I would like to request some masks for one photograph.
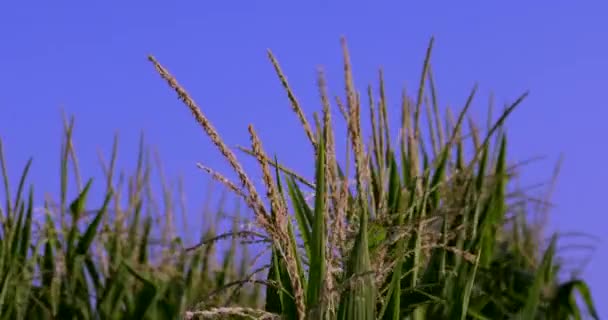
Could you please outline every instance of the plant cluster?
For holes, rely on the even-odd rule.
[[[116,146],[109,164],[103,166],[108,181],[103,203],[97,210],[86,210],[91,181],[85,184],[71,203],[67,202],[68,166],[71,162],[78,178],[77,162],[71,140],[73,122],[65,122],[66,136],[62,149],[60,203],[46,202],[42,224],[34,218],[33,190],[23,191],[30,162],[26,166],[15,195],[11,195],[6,166],[2,160],[6,197],[0,240],[0,319],[200,319],[204,318],[263,319],[578,319],[587,315],[598,319],[587,285],[579,278],[560,280],[555,235],[546,246],[538,226],[529,223],[528,197],[520,192],[510,192],[509,183],[519,167],[507,163],[507,138],[503,124],[527,94],[522,95],[482,130],[468,113],[477,92],[474,88],[456,117],[449,108],[443,115],[438,105],[430,60],[433,40],[428,45],[417,92],[413,98],[403,92],[398,130],[393,129],[381,71],[377,91],[368,86],[366,99],[356,90],[347,44],[343,42],[345,96],[332,98],[328,93],[325,76],[320,69],[317,80],[322,109],[311,125],[272,52],[268,56],[312,147],[315,178],[311,182],[267,154],[253,126],[249,126],[251,148],[240,150],[258,160],[264,180],[264,193],[259,192],[249,175],[201,109],[170,72],[150,55],[149,61],[192,113],[194,118],[238,175],[238,183],[207,167],[198,165],[245,203],[252,216],[254,229],[242,229],[240,219],[235,219],[231,233],[219,234],[211,223],[199,244],[188,248],[171,227],[175,211],[170,190],[163,188],[164,210],[160,210],[150,189],[150,168],[142,145],[136,172],[114,183]],[[246,249],[253,243],[264,243],[270,251],[269,262],[258,268]],[[364,104],[369,108],[371,131],[369,138],[363,133],[361,121]],[[347,129],[343,136],[336,132],[332,110],[339,110]],[[230,245],[222,257],[213,251],[216,241],[230,237]],[[341,136],[346,138],[346,160],[340,162],[337,149]]]

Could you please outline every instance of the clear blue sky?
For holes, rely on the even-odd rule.
[[[308,112],[319,109],[314,77],[316,65],[325,65],[333,93],[342,93],[339,38],[343,34],[348,40],[359,86],[376,80],[376,69],[381,65],[385,67],[390,99],[397,101],[402,84],[415,87],[429,36],[436,35],[434,66],[441,103],[462,106],[472,85],[478,82],[481,95],[474,109],[482,113],[489,92],[494,90],[498,104],[511,101],[528,88],[532,95],[509,121],[513,159],[524,159],[540,155],[549,156],[548,160],[526,168],[524,180],[529,183],[550,178],[553,162],[564,152],[565,161],[554,199],[557,205],[551,216],[552,230],[586,232],[603,238],[584,274],[591,284],[602,315],[608,317],[608,305],[599,302],[608,300],[608,282],[602,272],[608,269],[608,251],[603,234],[607,227],[605,206],[608,154],[605,141],[608,110],[603,92],[608,84],[608,21],[608,4],[604,1],[425,2],[401,1],[399,5],[359,5],[352,1],[310,1],[308,5],[247,1],[179,1],[170,2],[139,1],[70,3],[13,1],[0,4],[0,130],[13,168],[22,166],[30,155],[35,157],[33,175],[39,191],[56,191],[57,153],[61,127],[60,107],[77,117],[76,143],[85,175],[97,175],[97,147],[109,151],[113,133],[118,129],[122,138],[121,163],[133,163],[139,130],[145,130],[149,141],[160,150],[169,175],[185,175],[187,191],[194,207],[208,181],[193,165],[199,160],[226,173],[225,163],[146,60],[146,54],[154,54],[191,92],[230,144],[247,144],[247,124],[254,123],[269,151],[276,152],[292,167],[310,172],[305,138],[265,55],[266,48],[273,49]]]

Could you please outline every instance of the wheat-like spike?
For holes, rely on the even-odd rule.
[[[202,170],[206,172],[207,174],[211,175],[213,179],[219,182],[225,186],[230,190],[247,201],[248,198],[247,198],[246,194],[231,181],[227,178],[218,172],[200,163],[196,163],[197,167]]]
[[[288,273],[293,286],[296,305],[299,319],[304,319],[306,312],[305,299],[303,285],[299,276],[295,254],[296,249],[289,239],[287,227],[289,218],[286,207],[277,191],[272,178],[269,165],[265,160],[267,157],[262,147],[261,141],[257,135],[252,125],[248,127],[251,139],[253,151],[257,158],[262,168],[264,182],[267,188],[267,197],[270,201],[274,213],[274,219],[268,231],[271,235],[274,242],[278,249],[282,251],[285,257]]]
[[[284,74],[277,60],[273,54],[271,50],[267,50],[268,58],[270,59],[273,66],[284,88],[287,92],[293,111],[296,113],[302,124],[306,134],[312,144],[314,149],[316,150],[317,146],[312,129],[308,121],[305,116],[303,111]]]
[[[277,168],[284,173],[294,178],[298,181],[310,188],[315,190],[315,184],[309,181],[305,178],[300,175],[293,170],[279,164],[265,156],[264,157],[264,161],[274,168]],[[247,154],[252,156],[257,157],[253,151],[241,146],[236,146],[239,150]]]
[[[191,111],[196,121],[203,129],[222,154],[229,162],[232,167],[236,172],[243,186],[248,190],[250,199],[247,202],[256,215],[256,217],[261,225],[267,224],[267,215],[262,202],[255,187],[238,161],[235,155],[222,140],[219,134],[210,121],[206,117],[195,102],[186,91],[169,72],[169,71],[160,64],[152,55],[147,58],[154,64],[155,68],[159,74],[177,94],[180,99]]]
[[[237,307],[225,307],[221,308],[213,308],[208,310],[192,311],[187,311],[184,316],[184,319],[191,320],[189,319],[194,319],[195,316],[200,317],[206,319],[211,319],[224,318],[232,316],[236,316],[245,318],[250,319],[262,319],[266,320],[275,319],[281,319],[280,315],[269,313],[263,310],[249,308]]]
[[[325,221],[332,223],[330,229],[334,232],[329,232],[328,237],[329,244],[327,248],[329,261],[328,266],[329,272],[326,273],[326,278],[323,283],[325,283],[323,296],[330,295],[328,303],[328,307],[331,309],[335,307],[334,298],[338,297],[332,293],[335,282],[336,271],[340,268],[336,249],[339,248],[341,241],[340,234],[343,234],[340,230],[344,228],[343,220],[345,215],[338,209],[340,200],[339,191],[337,165],[335,146],[335,139],[333,129],[331,123],[331,109],[327,91],[327,86],[323,69],[318,69],[317,83],[323,107],[323,118],[326,136],[325,138],[326,154],[326,159],[327,181],[333,206],[328,206],[328,214]]]
[[[349,122],[348,129],[350,133],[353,150],[355,157],[355,168],[358,192],[361,200],[364,198],[364,183],[367,181],[365,171],[366,173],[366,158],[361,134],[360,117],[360,106],[358,102],[359,100],[356,93],[354,83],[352,78],[352,74],[350,58],[347,46],[346,41],[343,37],[341,41],[344,61],[344,69],[346,88],[348,113],[349,117]]]
[[[342,115],[345,121],[348,123],[349,116],[345,106],[344,105],[339,96],[338,98],[336,95],[335,100],[340,112]]]
[[[286,227],[287,217],[286,218],[287,213],[285,207],[283,206],[276,189],[268,163],[266,160],[268,158],[262,147],[261,141],[255,131],[253,125],[249,125],[248,130],[250,134],[253,152],[255,155],[262,169],[263,176],[263,180],[267,190],[267,199],[269,199],[271,207],[275,214],[275,218],[273,222],[277,228],[281,228],[281,230]]]

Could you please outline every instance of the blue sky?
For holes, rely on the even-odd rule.
[[[0,89],[0,131],[12,168],[19,168],[32,155],[35,161],[32,176],[39,191],[57,193],[57,157],[61,128],[61,109],[76,116],[76,142],[84,175],[97,176],[97,148],[109,152],[114,132],[119,131],[122,139],[120,163],[133,164],[139,132],[144,129],[148,141],[160,151],[169,176],[183,175],[192,206],[198,206],[208,180],[194,165],[197,160],[226,173],[226,164],[146,60],[146,54],[154,54],[193,95],[229,144],[248,144],[247,125],[253,123],[263,139],[266,148],[294,168],[311,173],[307,142],[267,59],[265,49],[274,51],[307,112],[319,110],[315,79],[315,66],[325,65],[332,93],[342,94],[339,38],[343,35],[348,39],[357,83],[361,87],[375,81],[378,67],[384,67],[390,100],[397,103],[402,85],[415,89],[424,53],[430,35],[436,36],[433,62],[441,105],[462,106],[470,89],[477,82],[481,91],[473,110],[482,116],[489,92],[494,92],[498,104],[510,102],[528,88],[532,94],[508,122],[512,158],[521,160],[544,154],[548,159],[525,168],[523,182],[543,181],[550,177],[553,163],[563,152],[564,161],[560,179],[553,198],[557,206],[551,213],[551,230],[585,232],[602,238],[602,243],[581,240],[598,246],[584,273],[598,302],[608,299],[608,282],[601,272],[608,268],[608,252],[602,232],[606,229],[605,206],[608,155],[604,122],[608,115],[603,89],[608,85],[608,24],[605,20],[608,4],[600,1],[472,2],[384,2],[376,5],[339,1],[311,1],[306,5],[266,2],[195,1],[168,2],[38,3],[17,1],[0,4]],[[597,303],[602,316],[608,316],[608,305]]]

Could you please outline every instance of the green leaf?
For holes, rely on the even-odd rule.
[[[313,216],[312,211],[306,202],[304,197],[294,178],[290,176],[287,180],[288,189],[293,207],[294,213],[298,227],[300,233],[308,256],[310,256],[311,250],[312,226]]]
[[[67,245],[67,254],[68,258],[67,265],[68,270],[70,270],[73,263],[75,244],[76,246],[76,239],[78,232],[78,223],[80,216],[84,213],[86,200],[92,181],[90,179],[85,186],[83,190],[74,201],[70,204],[70,210],[72,214],[72,224],[70,230],[68,234]]]
[[[156,285],[151,281],[131,267],[127,262],[123,262],[129,273],[132,275],[144,285],[136,295],[135,300],[135,309],[129,318],[133,319],[145,319],[146,314],[153,306],[157,299],[157,295],[159,291]]]
[[[316,184],[315,197],[314,222],[311,236],[309,278],[308,277],[307,307],[309,310],[320,307],[319,303],[320,301],[325,280],[326,272],[326,240],[326,199],[327,197],[325,175],[326,171],[325,160],[325,139],[321,138],[318,142],[317,155],[316,175],[315,186]],[[322,314],[317,314],[316,317],[322,317]]]
[[[546,283],[545,279],[547,274],[548,274],[553,266],[553,260],[555,252],[557,237],[553,236],[548,248],[545,252],[540,266],[536,274],[533,285],[528,291],[525,304],[521,316],[523,320],[534,320],[536,317],[541,298],[543,288]]]
[[[86,230],[79,242],[76,249],[76,254],[86,254],[89,248],[93,242],[99,225],[101,223],[101,219],[105,213],[112,196],[112,192],[111,191],[106,194],[104,202],[101,209],[97,213],[94,219],[89,225]],[[87,187],[91,184],[89,183]]]
[[[368,234],[367,230],[368,218],[364,204],[358,207],[360,211],[360,228],[356,238],[354,247],[350,254],[344,279],[347,281],[350,288],[342,293],[338,310],[338,319],[343,320],[370,320],[375,319],[376,290],[372,276],[369,272],[372,272],[371,263],[368,248]],[[360,200],[361,204],[364,202]]]

